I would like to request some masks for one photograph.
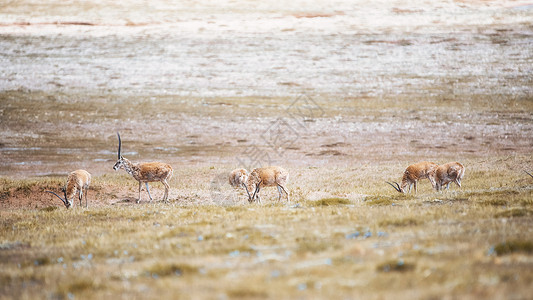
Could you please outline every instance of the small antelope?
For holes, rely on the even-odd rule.
[[[248,174],[247,170],[243,169],[235,169],[230,173],[229,178],[229,184],[234,187],[237,187],[244,186],[246,189],[245,184],[248,179]]]
[[[74,196],[77,194],[80,202],[80,208],[82,205],[82,199],[85,194],[86,205],[86,209],[88,207],[87,194],[91,179],[91,175],[89,172],[80,169],[72,172],[68,175],[66,184],[62,191],[64,195],[64,199],[55,193],[51,191],[45,191],[56,196],[63,202],[67,209],[73,205]]]
[[[434,179],[430,175],[438,166],[437,164],[430,162],[425,161],[423,162],[416,163],[407,167],[403,175],[401,185],[396,182],[394,182],[395,185],[389,182],[386,183],[390,184],[395,190],[402,193],[406,193],[407,185],[409,188],[407,192],[410,193],[411,191],[411,187],[414,183],[415,194],[417,191],[417,181],[425,178],[429,179],[433,187],[435,186]]]
[[[288,180],[289,176],[288,172],[284,169],[280,167],[276,166],[269,166],[271,167],[258,168],[254,169],[248,177],[244,186],[249,198],[249,203],[253,202],[256,198],[261,204],[261,200],[259,196],[260,187],[276,186],[278,190],[279,194],[278,202],[280,201],[282,196],[282,190],[287,196],[287,200],[290,204],[290,199],[289,194],[285,186]],[[249,191],[254,190],[252,197]]]
[[[439,166],[434,170],[432,172],[431,176],[434,182],[434,188],[438,191],[442,189],[446,184],[446,189],[449,190],[449,186],[451,182],[456,183],[461,188],[461,181],[464,175],[465,167],[461,164],[457,162],[451,162]]]
[[[136,180],[139,182],[139,197],[136,203],[139,203],[141,199],[141,193],[142,183],[145,183],[147,192],[151,203],[152,199],[149,190],[148,182],[160,181],[165,187],[165,193],[162,201],[167,201],[168,197],[169,186],[168,181],[173,177],[173,170],[170,164],[158,162],[133,163],[121,155],[121,139],[119,133],[117,132],[119,142],[118,153],[118,159],[113,168],[115,170],[122,168]]]

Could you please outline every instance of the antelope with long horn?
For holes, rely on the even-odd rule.
[[[276,186],[278,190],[279,196],[278,201],[280,201],[282,197],[282,191],[287,195],[287,202],[290,203],[290,199],[289,194],[286,188],[286,184],[289,178],[289,175],[287,171],[281,167],[275,166],[269,166],[271,167],[257,168],[252,171],[248,177],[244,186],[247,193],[250,203],[257,199],[261,204],[261,200],[259,196],[259,192],[262,187]],[[253,195],[250,195],[250,191],[254,190]]]
[[[150,199],[150,203],[153,200],[150,194],[148,183],[159,181],[165,186],[165,193],[163,199],[166,203],[168,199],[169,186],[168,182],[173,177],[173,170],[170,164],[159,162],[152,162],[134,163],[121,156],[121,141],[120,134],[117,132],[119,142],[118,151],[118,159],[113,168],[115,170],[122,168],[136,180],[139,182],[139,196],[137,202],[138,204],[141,199],[141,195],[142,183],[145,183],[146,189]]]
[[[63,203],[67,209],[73,205],[74,198],[77,193],[80,203],[80,208],[82,205],[82,199],[85,194],[86,206],[87,209],[88,205],[87,194],[91,179],[91,175],[89,172],[80,169],[69,173],[65,187],[61,188],[64,195],[64,199],[52,191],[45,191],[58,197]]]
[[[461,181],[464,175],[465,171],[465,167],[458,162],[451,162],[439,166],[435,169],[434,169],[430,175],[430,178],[433,178],[434,184],[434,188],[439,192],[445,185],[447,190],[449,190],[449,186],[451,182],[456,183],[461,188]]]
[[[415,194],[417,191],[417,182],[422,179],[428,178],[434,188],[435,186],[434,179],[430,176],[432,173],[438,166],[437,164],[430,162],[425,161],[416,163],[409,166],[405,169],[400,186],[396,181],[393,185],[391,182],[386,182],[390,185],[397,191],[401,193],[411,193],[411,187],[414,183]],[[408,190],[406,191],[407,186]]]

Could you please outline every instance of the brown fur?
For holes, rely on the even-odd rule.
[[[235,169],[230,173],[229,178],[229,184],[234,187],[240,187],[246,182],[248,178],[248,174],[247,170],[243,169]]]
[[[434,186],[436,190],[441,190],[445,186],[449,191],[449,184],[452,182],[456,183],[461,188],[461,181],[464,175],[465,169],[463,165],[458,162],[451,162],[439,166],[431,173],[431,177],[434,178],[435,185]]]
[[[438,166],[437,164],[430,162],[424,161],[417,163],[413,164],[407,167],[403,174],[402,181],[400,186],[400,190],[402,193],[411,192],[411,187],[414,183],[415,194],[417,191],[417,181],[426,178],[428,178],[433,186],[435,186],[434,180],[430,175]],[[408,191],[405,190],[409,187]]]
[[[169,184],[168,183],[173,175],[173,170],[170,164],[158,162],[137,163],[133,163],[127,159],[121,156],[113,168],[116,170],[122,168],[135,179],[139,182],[139,197],[136,203],[139,203],[141,199],[141,195],[142,183],[145,183],[147,192],[152,202],[152,198],[149,191],[148,182],[153,182],[160,181],[165,187],[165,193],[162,201],[168,201]]]
[[[286,188],[286,184],[288,180],[289,176],[288,172],[281,167],[275,166],[270,166],[272,167],[257,168],[253,170],[251,174],[250,174],[246,183],[246,187],[249,193],[253,193],[249,199],[250,202],[253,202],[256,197],[258,201],[261,202],[259,195],[260,188],[264,187],[275,186],[278,188],[279,196],[278,201],[281,200],[282,194],[282,190],[287,196],[287,200],[290,204],[290,198]]]
[[[88,205],[87,195],[91,180],[91,174],[84,170],[80,169],[69,173],[65,187],[62,189],[65,199],[63,199],[58,195],[52,192],[46,191],[55,195],[60,198],[66,207],[67,208],[72,207],[74,198],[77,194],[80,202],[80,208],[82,205],[82,199],[85,194],[86,208]]]

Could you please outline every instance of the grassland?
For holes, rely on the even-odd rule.
[[[55,178],[3,179],[4,195],[22,199],[25,191],[35,191],[44,202],[37,208],[3,208],[1,212],[0,271],[1,297],[23,299],[46,298],[181,298],[185,299],[214,298],[383,298],[527,298],[531,293],[533,242],[531,231],[533,220],[533,182],[526,174],[510,170],[469,170],[462,189],[453,188],[448,192],[438,193],[431,190],[428,182],[423,183],[417,196],[398,194],[376,177],[363,181],[367,170],[291,168],[294,179],[290,186],[293,203],[278,202],[275,189],[264,189],[264,205],[247,204],[243,192],[235,192],[228,184],[215,187],[200,178],[218,175],[222,168],[202,169],[190,180],[198,182],[194,187],[178,179],[182,172],[171,182],[170,203],[148,202],[134,203],[136,184],[119,175],[97,176],[93,182],[89,210],[77,207],[67,210],[38,190],[59,188],[61,181]],[[151,191],[160,199],[163,188],[155,187]]]
[[[227,1],[151,1],[149,6],[136,1],[104,2],[75,5],[61,1],[18,0],[0,8],[0,299],[525,299],[533,296],[533,179],[522,171],[533,171],[533,49],[532,7],[522,1],[436,1],[414,0],[355,2],[351,1]],[[133,161],[165,161],[175,168],[168,203],[143,201],[136,203],[138,183],[122,171],[111,171],[117,155],[116,131],[121,131],[123,155]],[[398,194],[384,181],[399,181],[407,165],[423,160],[439,163],[458,161],[467,167],[462,187],[439,193],[432,190],[427,180],[420,183],[418,194]],[[254,168],[266,164],[282,165],[290,172],[289,187],[292,203],[278,202],[276,189],[262,189],[262,205],[248,203],[244,192],[231,189],[226,175],[236,167]],[[68,210],[45,190],[59,191],[69,171],[84,168],[93,174],[87,210],[76,205]],[[159,182],[151,185],[151,195],[160,200],[164,190]]]

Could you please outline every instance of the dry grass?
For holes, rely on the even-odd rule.
[[[494,248],[495,253],[498,255],[504,255],[516,252],[522,252],[526,254],[533,254],[533,241],[529,240],[510,240],[512,241],[508,241],[497,244]]]
[[[488,296],[505,294],[520,298],[530,294],[531,270],[531,203],[523,200],[531,196],[531,184],[516,185],[522,174],[509,172],[503,190],[490,190],[478,177],[492,174],[471,172],[471,177],[465,178],[463,189],[440,193],[429,190],[425,185],[417,195],[400,195],[378,179],[365,184],[376,188],[366,190],[371,196],[354,197],[360,187],[347,188],[332,181],[348,181],[356,175],[341,169],[317,169],[326,176],[335,180],[313,179],[313,169],[292,168],[303,179],[290,185],[295,204],[278,203],[276,189],[264,189],[264,205],[247,204],[243,193],[237,202],[214,203],[210,198],[210,183],[197,184],[194,191],[189,184],[175,182],[171,192],[174,196],[170,204],[160,202],[135,204],[121,201],[119,190],[128,180],[119,174],[94,177],[95,184],[100,190],[93,206],[86,210],[78,208],[67,210],[60,206],[45,205],[40,209],[8,209],[0,212],[1,227],[0,231],[1,293],[6,297],[67,297],[96,298],[115,295],[156,298],[186,292],[193,298],[211,298],[221,296],[236,298],[285,298],[306,297],[339,298],[355,293],[371,298],[397,296],[404,299],[415,290],[418,297],[432,297],[444,292],[460,297],[477,297],[479,291]],[[33,190],[60,184],[54,177],[29,180],[4,180],[13,189],[30,184]],[[332,197],[312,199],[323,183],[338,187],[327,190]],[[200,182],[200,177],[224,168],[218,167],[199,169],[190,180]],[[220,192],[235,193],[228,185],[219,187]],[[189,201],[188,195],[198,194],[196,201]],[[115,193],[119,199],[107,199],[109,193]],[[106,201],[118,201],[114,206]]]
[[[54,0],[33,10],[35,0],[10,2],[1,13],[9,19],[2,27],[3,88],[0,92],[0,229],[0,299],[226,299],[524,299],[533,296],[532,248],[533,182],[522,170],[533,170],[532,142],[531,39],[530,10],[493,7],[470,0],[468,4],[421,1],[420,10],[398,8],[403,2],[357,5],[344,1],[326,5],[326,1],[311,2],[305,7],[275,1],[259,6],[242,1],[220,4],[198,2],[194,9],[161,1],[150,9],[107,5],[105,15],[93,13],[104,9],[98,5],[72,5]],[[255,154],[248,151],[256,146],[290,171],[291,204],[278,200],[275,187],[261,190],[263,204],[247,204],[245,193],[227,185],[227,172]],[[174,166],[169,203],[143,201],[136,205],[137,183],[123,171],[111,173],[116,156],[116,130],[121,131],[124,155],[133,161],[163,160]],[[450,191],[434,192],[427,180],[420,182],[418,194],[398,194],[384,181],[399,181],[406,166],[419,160],[459,161],[467,167],[461,190],[452,184]],[[70,170],[85,168],[93,174],[87,209],[76,206],[68,210],[44,190],[60,190]],[[290,138],[265,130],[282,118],[293,129]],[[160,183],[150,185],[155,200],[164,194]],[[292,106],[302,96],[310,96],[314,102]],[[79,26],[73,15],[99,26]],[[361,14],[383,18],[360,18]]]

